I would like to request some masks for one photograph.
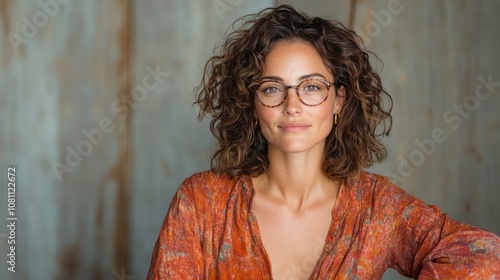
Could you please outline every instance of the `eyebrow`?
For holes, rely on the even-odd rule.
[[[303,80],[308,79],[314,77],[320,77],[326,80],[327,80],[325,76],[319,73],[313,73],[305,75],[299,77],[299,80]],[[265,76],[260,79],[261,80],[275,80],[283,82],[284,81],[281,77],[277,76]]]

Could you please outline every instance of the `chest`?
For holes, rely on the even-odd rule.
[[[308,279],[315,267],[323,251],[325,240],[329,230],[332,219],[331,210],[335,201],[330,201],[301,213],[294,213],[282,207],[261,201],[257,198],[253,203],[252,211],[256,218],[258,225],[262,242],[269,259],[272,269],[273,279]]]

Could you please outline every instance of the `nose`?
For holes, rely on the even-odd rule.
[[[287,96],[284,105],[284,113],[288,115],[297,115],[301,113],[302,111],[302,103],[299,98],[299,97],[295,88],[287,88]]]

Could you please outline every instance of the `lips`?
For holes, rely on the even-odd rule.
[[[309,125],[301,123],[291,122],[289,123],[284,123],[278,126],[279,128],[285,132],[295,133],[304,131],[308,129],[309,127]]]

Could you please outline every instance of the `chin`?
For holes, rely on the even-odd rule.
[[[307,143],[299,142],[295,142],[291,143],[288,143],[273,147],[285,153],[299,153],[308,151],[319,148],[320,143],[316,144]],[[324,141],[322,147],[324,148]]]

